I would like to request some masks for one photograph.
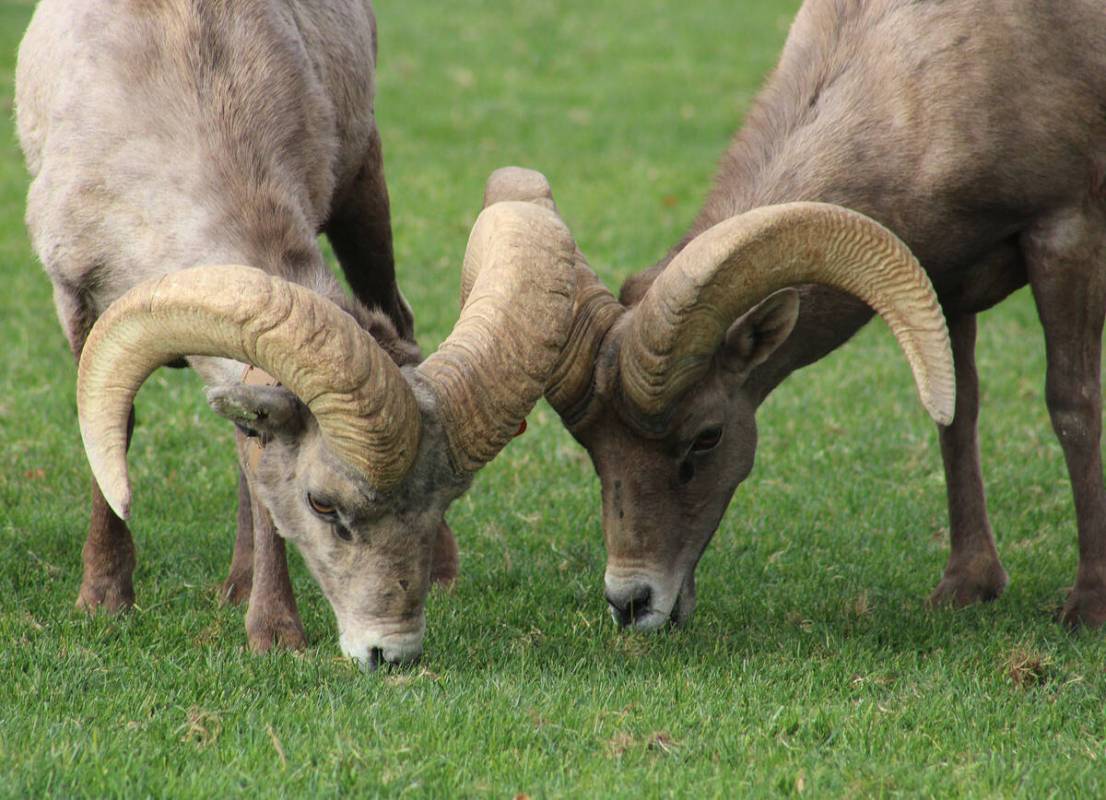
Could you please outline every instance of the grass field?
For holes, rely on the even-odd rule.
[[[530,430],[485,471],[449,515],[461,545],[463,577],[452,594],[436,592],[429,601],[427,654],[416,670],[363,675],[341,657],[330,609],[296,556],[293,576],[312,645],[305,654],[249,655],[240,610],[219,607],[215,591],[230,558],[236,482],[229,426],[207,410],[194,374],[162,370],[140,394],[133,456],[138,610],[122,617],[89,619],[74,610],[86,516],[87,470],[76,429],[73,365],[21,221],[27,180],[12,129],[11,86],[15,47],[32,9],[30,2],[0,2],[0,507],[0,796],[114,796],[343,795],[613,797],[780,795],[835,796],[1102,797],[1106,792],[1106,640],[1101,633],[1068,634],[1050,619],[1075,575],[1075,529],[1067,478],[1043,403],[1043,347],[1034,309],[1024,291],[981,319],[982,444],[993,523],[1012,583],[999,603],[961,611],[927,611],[922,604],[947,559],[944,488],[935,432],[916,401],[906,366],[888,333],[874,323],[842,351],[791,378],[762,408],[758,466],[738,494],[699,569],[699,608],[690,628],[656,637],[619,633],[604,610],[598,487],[589,464],[544,403],[532,413]],[[721,152],[783,42],[797,0],[688,0],[678,5],[650,0],[413,3],[377,0],[381,45],[379,113],[392,198],[401,283],[415,310],[424,349],[436,347],[454,322],[460,259],[488,172],[506,163],[545,170],[577,240],[610,285],[657,259],[691,222]]]

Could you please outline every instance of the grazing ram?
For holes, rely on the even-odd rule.
[[[80,362],[77,395],[81,430],[96,482],[80,604],[120,608],[132,602],[133,544],[125,523],[131,500],[126,468],[135,393],[154,368],[186,359],[206,383],[209,404],[255,438],[239,447],[254,521],[296,542],[337,615],[344,653],[370,665],[413,658],[422,650],[423,606],[446,507],[509,439],[544,388],[571,322],[572,238],[554,214],[525,204],[504,204],[485,210],[474,227],[465,261],[461,319],[441,349],[416,367],[409,311],[394,285],[387,200],[372,109],[374,22],[368,2],[273,3],[267,0],[199,4],[178,0],[70,2],[43,0],[20,49],[17,83],[19,133],[33,181],[26,215],[34,245],[53,283],[59,317]],[[290,586],[280,587],[283,550],[267,545],[272,564],[255,572],[250,614],[270,614],[260,634],[298,633]],[[326,231],[355,289],[383,307],[383,314],[348,298],[324,263],[314,237]],[[249,364],[273,376],[257,382]]]
[[[927,403],[938,424],[949,502],[951,554],[930,602],[962,605],[999,596],[1007,582],[987,519],[977,437],[978,383],[974,362],[975,316],[1028,282],[1043,325],[1047,353],[1046,402],[1069,468],[1075,498],[1080,558],[1076,581],[1061,615],[1067,624],[1101,625],[1106,619],[1106,505],[1101,458],[1100,354],[1106,289],[1106,15],[1094,0],[977,0],[955,3],[908,0],[808,0],[798,13],[779,62],[721,163],[714,188],[688,233],[661,262],[625,282],[618,301],[581,265],[577,318],[563,364],[547,396],[589,454],[600,478],[608,562],[604,585],[612,614],[619,623],[645,629],[689,619],[695,603],[694,571],[735,489],[752,468],[756,442],[755,411],[790,373],[825,356],[850,338],[882,306],[840,281],[848,267],[858,285],[883,280],[877,269],[898,261],[903,270],[887,289],[905,290],[924,313],[904,312],[889,320],[903,345],[917,338],[920,348],[907,348],[916,376],[937,381]],[[911,272],[906,249],[853,214],[810,202],[834,204],[871,217],[895,232],[924,265],[948,321],[957,389],[954,408],[940,312],[925,299],[925,276]],[[492,178],[487,197],[553,201],[541,175],[509,170]]]

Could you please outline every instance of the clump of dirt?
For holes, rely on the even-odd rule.
[[[1052,673],[1050,658],[1020,647],[1011,651],[1006,658],[1004,668],[1005,674],[1017,688],[1026,689],[1042,686],[1048,682]]]

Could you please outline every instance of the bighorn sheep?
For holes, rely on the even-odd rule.
[[[872,316],[865,297],[825,270],[849,267],[858,286],[883,280],[881,270],[897,262],[887,297],[908,292],[908,309],[894,301],[876,308],[889,319],[908,355],[939,430],[949,503],[952,554],[930,602],[961,605],[999,596],[1007,582],[987,519],[977,443],[978,385],[974,362],[975,316],[1029,282],[1044,328],[1048,363],[1045,394],[1053,425],[1066,457],[1075,495],[1080,557],[1076,583],[1062,612],[1063,621],[1098,626],[1106,619],[1106,499],[1099,446],[1101,428],[1100,353],[1106,290],[1106,24],[1100,3],[997,0],[949,3],[896,0],[808,0],[798,13],[777,66],[721,163],[713,190],[687,235],[660,263],[625,282],[617,302],[581,264],[576,324],[548,398],[589,453],[602,484],[603,526],[609,556],[604,588],[616,621],[645,630],[690,618],[695,601],[694,570],[736,487],[752,468],[756,441],[755,410],[790,373],[823,357],[850,338]],[[848,207],[879,221],[896,233],[925,266],[948,321],[958,389],[954,408],[942,321],[904,247],[851,213],[808,204],[813,201]],[[493,177],[487,197],[553,201],[542,176],[515,171]]]
[[[97,484],[81,597],[87,605],[130,603],[133,546],[124,522],[131,502],[126,466],[134,394],[154,368],[186,359],[207,385],[209,404],[257,439],[239,449],[257,521],[271,518],[280,533],[296,542],[337,615],[344,653],[371,666],[419,655],[431,556],[448,505],[511,437],[542,391],[571,325],[572,239],[555,215],[530,205],[505,203],[483,211],[473,230],[464,264],[461,319],[441,349],[418,366],[398,331],[410,335],[410,314],[394,286],[387,202],[372,111],[373,17],[367,2],[199,4],[183,2],[76,4],[43,0],[21,46],[17,79],[19,132],[32,179],[26,217],[35,247],[54,285],[59,316],[79,361],[77,398],[81,432]],[[326,266],[314,240],[318,230],[327,231],[353,285],[385,306],[386,316],[347,298]],[[243,376],[250,364],[274,377],[261,385]]]

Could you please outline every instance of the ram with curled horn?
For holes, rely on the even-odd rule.
[[[960,605],[999,596],[1007,582],[986,513],[977,439],[978,385],[974,363],[975,315],[1029,282],[1046,332],[1048,408],[1069,465],[1078,521],[1080,565],[1062,617],[1069,624],[1101,625],[1106,618],[1106,503],[1099,446],[1101,423],[1100,354],[1106,287],[1099,264],[1106,249],[1106,118],[1086,112],[1106,104],[1106,22],[1095,4],[937,3],[808,0],[798,13],[777,68],[724,157],[713,190],[685,238],[657,265],[625,281],[618,299],[604,289],[578,252],[577,322],[546,396],[590,455],[602,485],[603,529],[609,556],[604,585],[611,612],[620,624],[648,630],[690,618],[695,602],[694,571],[738,484],[751,472],[756,444],[755,412],[771,391],[795,370],[821,359],[850,338],[876,311],[889,324],[910,363],[924,405],[937,423],[946,473],[952,546],[948,566],[930,601]],[[487,200],[520,199],[553,208],[552,193],[540,174],[514,169],[497,172],[488,183]]]
[[[282,534],[296,541],[338,614],[344,650],[367,663],[410,658],[421,648],[423,599],[429,579],[448,580],[456,572],[456,549],[442,512],[505,442],[541,392],[568,325],[572,274],[562,263],[573,248],[563,225],[547,211],[507,204],[482,214],[472,233],[463,286],[468,300],[457,328],[438,352],[420,365],[411,312],[395,283],[388,197],[374,112],[375,21],[368,0],[119,3],[41,0],[20,48],[16,77],[17,129],[32,179],[26,219],[37,252],[53,284],[58,315],[79,364],[80,425],[96,475],[78,606],[117,612],[134,604],[135,547],[125,520],[130,507],[125,458],[134,419],[131,400],[150,370],[164,363],[193,366],[207,386],[210,404],[239,427],[239,536],[224,596],[249,600],[246,624],[251,649],[306,644],[289,581]],[[315,238],[325,232],[356,298],[348,297],[325,262]]]
[[[261,441],[250,486],[283,536],[294,541],[336,613],[343,652],[368,666],[412,660],[422,652],[423,614],[436,538],[448,505],[468,487],[474,473],[508,443],[543,390],[568,333],[574,286],[571,237],[555,214],[526,203],[500,203],[485,209],[474,226],[464,264],[462,314],[451,336],[420,365],[401,369],[350,315],[310,290],[255,269],[234,265],[194,267],[142,283],[111,305],[92,328],[80,359],[77,394],[80,429],[93,472],[110,506],[122,519],[129,517],[130,491],[126,465],[127,419],[136,391],[156,368],[186,356],[205,379],[219,374],[223,358],[257,367],[278,381],[277,387],[209,379],[208,403]]]

